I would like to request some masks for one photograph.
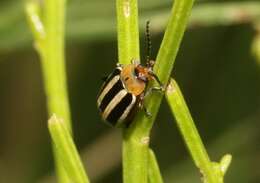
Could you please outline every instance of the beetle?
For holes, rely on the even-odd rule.
[[[125,125],[126,126],[130,125],[135,113],[140,109],[144,109],[145,113],[149,116],[151,115],[146,109],[143,103],[145,96],[149,95],[153,90],[163,90],[162,84],[159,79],[153,71],[153,68],[155,61],[151,60],[147,55],[147,62],[145,66],[141,65],[137,60],[132,60],[132,64],[124,65],[118,64],[112,73],[106,78],[104,83],[97,98],[97,105],[103,119],[111,125],[118,127]],[[146,25],[147,42],[149,43],[148,48],[148,53],[151,48],[150,44],[151,46],[149,35],[149,20]],[[160,86],[147,88],[148,84],[150,80],[155,80]]]

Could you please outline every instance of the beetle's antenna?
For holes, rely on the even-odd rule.
[[[150,29],[150,22],[149,19],[146,23],[146,40],[147,54],[146,58],[147,62],[148,63],[150,59],[151,54],[152,42],[151,44],[150,32],[149,27]]]

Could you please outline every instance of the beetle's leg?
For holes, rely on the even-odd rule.
[[[146,116],[151,117],[152,115],[147,109],[144,104],[144,99],[145,95],[143,93],[140,97],[140,101],[138,105],[139,108],[144,110],[144,111],[146,115]]]
[[[147,117],[151,117],[152,115],[149,111],[144,105],[143,107],[144,111]]]
[[[152,87],[148,89],[145,93],[143,98],[147,97],[149,95],[153,92],[157,91],[158,92],[163,92],[165,90],[164,87],[160,86],[159,87],[155,86],[156,87]]]
[[[145,114],[149,117],[153,116],[152,115],[149,110],[145,107],[144,102],[145,97],[146,97],[150,94],[155,91],[159,91],[160,92],[164,91],[164,89],[161,85],[160,87],[153,87],[149,88],[147,92],[142,94],[140,97],[140,101],[138,105],[139,108],[144,110]]]
[[[108,76],[104,76],[100,79],[103,79],[101,80],[105,82],[108,78]]]
[[[116,67],[122,67],[122,64],[118,63],[117,62]]]
[[[151,70],[150,69],[149,73],[155,80],[160,86],[162,91],[165,89],[163,85],[156,74]]]

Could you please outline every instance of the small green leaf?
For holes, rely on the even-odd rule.
[[[220,162],[220,168],[223,175],[224,176],[231,163],[232,159],[232,155],[228,154],[227,154],[223,156]]]

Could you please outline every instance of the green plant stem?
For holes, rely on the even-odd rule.
[[[142,110],[137,115],[129,128],[124,130],[123,135],[123,163],[124,183],[133,183],[140,182],[144,183],[148,182],[148,171],[147,173],[148,159],[149,134],[158,111],[163,95],[159,94],[152,94],[151,96],[147,97],[145,105],[152,115],[149,119]],[[156,60],[155,69],[154,67],[155,72],[163,83],[167,83],[168,79],[170,75],[177,52],[184,32],[193,3],[193,0],[176,0],[173,7],[167,28]],[[131,49],[127,49],[129,52],[128,54],[120,53],[118,55],[124,55],[125,58],[122,60],[129,59],[128,55],[130,55],[130,59],[134,57],[136,53],[130,52]],[[124,37],[119,35],[119,43],[124,43],[129,45],[127,46],[136,46],[130,43],[132,42],[122,41]],[[128,18],[125,17],[118,13],[118,19],[122,17],[122,22],[127,22]],[[132,25],[136,28],[133,30],[137,31],[137,24]],[[125,1],[118,1],[124,5]],[[119,31],[119,34],[122,34],[122,31]],[[129,62],[131,60],[126,60]],[[123,50],[119,50],[119,52]],[[126,63],[120,61],[122,63]]]
[[[44,24],[46,35],[45,43],[43,52],[44,60],[42,60],[42,65],[44,76],[48,101],[49,114],[55,113],[63,118],[68,129],[72,134],[71,126],[70,113],[68,96],[67,89],[67,84],[65,64],[64,53],[64,42],[65,12],[65,8],[66,0],[46,0],[44,9],[43,13],[44,17]]]
[[[53,115],[49,121],[48,125],[51,136],[57,151],[59,155],[60,160],[63,162],[63,166],[67,173],[68,171],[69,173],[69,177],[71,182],[80,183],[88,183],[89,181],[85,173],[84,168],[81,162],[80,157],[74,144],[71,134],[68,130],[65,123],[55,115]]]
[[[187,146],[194,161],[196,165],[200,170],[203,176],[204,182],[211,183],[220,183],[222,178],[223,177],[218,177],[218,174],[215,174],[215,171],[204,146],[192,118],[187,106],[180,90],[177,84],[174,80],[170,80],[172,81],[169,83],[166,95],[167,100],[173,114],[176,119],[177,124],[181,132]]]
[[[71,127],[69,106],[67,93],[66,78],[65,66],[64,53],[64,32],[65,0],[46,0],[45,5],[43,9],[43,19],[46,36],[44,43],[44,49],[42,49],[42,67],[44,78],[45,87],[45,91],[47,95],[47,103],[49,115],[55,114],[62,117],[69,131],[72,132]],[[67,183],[71,182],[69,176],[69,172],[64,171],[63,163],[59,156],[59,154],[54,147],[54,152],[56,168],[57,173],[59,182],[63,183],[63,182]]]
[[[130,64],[132,59],[139,59],[139,40],[138,19],[138,15],[137,0],[116,0],[117,20],[118,44],[118,48],[119,62],[122,64]],[[135,153],[131,150],[134,149],[135,145],[125,137],[125,130],[123,133],[123,183],[133,183],[140,182],[147,183],[147,168],[145,163],[138,163],[141,162],[147,161],[147,157],[144,154],[140,153],[140,156],[135,156]],[[132,159],[134,157],[137,159]]]
[[[156,157],[154,153],[150,148],[149,150],[149,156],[148,173],[148,182],[151,183],[163,183],[163,181],[160,171],[156,158]]]
[[[135,59],[139,60],[139,38],[138,21],[138,17],[137,0],[117,0],[116,2],[117,18],[118,48],[119,62],[122,64],[128,64],[132,61],[131,60]]]
[[[64,54],[64,46],[65,8],[66,0],[46,0],[42,9],[40,7],[39,1],[33,0],[26,2],[26,10],[28,19],[34,36],[36,48],[41,58],[41,62],[44,81],[45,91],[47,99],[47,105],[49,116],[55,114],[62,117],[68,131],[72,134],[68,96],[67,92],[66,77]],[[63,163],[60,159],[58,152],[53,147],[56,164],[56,168],[58,176],[59,182],[70,182],[68,175],[64,170]],[[42,21],[40,14],[44,15]]]

